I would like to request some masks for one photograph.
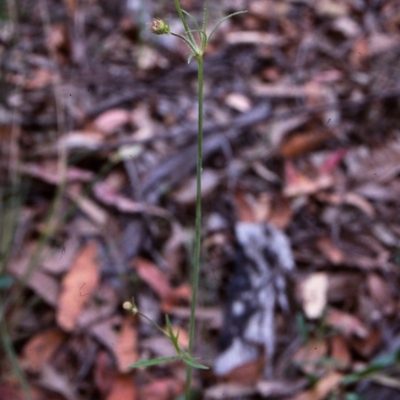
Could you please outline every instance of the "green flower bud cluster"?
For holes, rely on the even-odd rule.
[[[159,18],[154,18],[150,26],[150,30],[155,34],[160,35],[166,34],[170,34],[170,27],[168,23]]]

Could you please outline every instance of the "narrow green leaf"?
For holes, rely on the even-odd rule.
[[[166,323],[168,331],[168,335],[176,351],[179,355],[181,354],[181,350],[179,346],[178,341],[179,331],[177,335],[174,335],[174,334],[170,320],[167,314],[166,316]]]
[[[169,333],[172,337],[173,335],[172,325],[171,323],[168,315],[165,316],[166,321],[166,325]]]
[[[140,361],[136,363],[129,365],[129,368],[136,368],[152,366],[172,361],[181,358],[178,356],[172,356],[168,357],[164,357],[147,360]]]
[[[208,20],[209,14],[208,12],[209,0],[206,0],[204,4],[203,17],[203,30],[206,31],[208,24]]]
[[[345,400],[361,400],[361,396],[359,394],[351,392],[352,393],[346,393],[345,396]]]
[[[171,32],[171,35],[179,38],[183,40],[189,47],[194,54],[195,54],[199,51],[198,50],[197,46],[194,40],[190,39],[190,40],[186,38],[181,35]],[[189,32],[188,37],[189,35],[191,36],[190,30],[186,31]]]
[[[359,374],[355,373],[347,375],[341,380],[341,384],[345,386],[347,385],[351,385],[359,382],[362,378]]]
[[[191,358],[187,356],[183,357],[182,356],[182,360],[187,364],[195,368],[207,370],[205,369],[209,369],[209,367],[198,363],[196,362]]]
[[[196,20],[190,13],[182,9],[182,11],[194,24],[197,30],[200,30],[200,28],[197,21]]]
[[[11,276],[7,275],[3,275],[5,276],[0,277],[0,290],[3,290],[9,288],[15,281],[15,279]]]
[[[386,354],[379,357],[374,360],[370,363],[369,368],[375,370],[380,370],[392,365],[396,363],[396,353],[389,353],[391,354]]]
[[[181,7],[180,4],[179,0],[174,0],[175,6],[177,10],[179,16],[184,27],[185,31],[189,31],[189,27],[186,21],[185,16]],[[190,42],[195,43],[192,35],[189,32],[189,36]]]
[[[236,15],[245,13],[248,11],[240,11],[233,13],[221,19],[214,28],[211,32],[209,36],[208,35],[208,40],[209,42],[212,36],[221,24],[228,19]]]

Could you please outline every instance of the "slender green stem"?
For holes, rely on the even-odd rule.
[[[4,314],[4,309],[2,304],[0,304],[0,310],[1,318],[0,329],[1,333],[0,333],[2,345],[9,360],[12,366],[13,371],[21,385],[27,400],[32,400],[32,396],[29,384],[23,371],[19,363],[18,358],[16,354],[10,337],[7,330],[5,317]]]
[[[181,20],[185,30],[185,34],[187,32],[188,37],[190,41],[193,45],[195,45],[195,41],[189,27],[187,23],[181,7],[179,1],[180,0],[174,0],[175,6],[177,10],[179,16]]]
[[[197,182],[196,207],[195,236],[194,260],[193,262],[194,268],[192,272],[192,294],[191,309],[189,331],[189,355],[193,356],[195,333],[195,314],[197,301],[200,265],[201,241],[201,185],[202,163],[203,139],[203,62],[202,55],[197,55],[196,58],[198,66],[198,127],[197,150],[197,170],[196,174]],[[186,383],[185,386],[186,400],[190,400],[190,391],[192,371],[192,367],[187,365]]]
[[[194,55],[195,54],[197,53],[197,50],[190,41],[181,35],[171,32],[171,35],[179,38],[183,40],[189,47],[192,51]]]

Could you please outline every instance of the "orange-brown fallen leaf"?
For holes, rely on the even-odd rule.
[[[99,351],[96,358],[94,368],[94,382],[103,399],[110,392],[113,386],[116,373],[115,368],[113,362],[109,353],[105,351]]]
[[[42,368],[53,356],[56,351],[64,340],[64,334],[58,330],[52,329],[46,331],[40,332],[27,342],[27,343],[24,347],[21,363],[27,370],[34,373],[38,373]]]
[[[112,385],[111,390],[106,399],[107,400],[135,400],[139,399],[136,387],[133,380],[131,376],[119,374],[115,379]]]
[[[91,241],[84,247],[78,256],[69,272],[65,276],[62,282],[62,286],[58,304],[57,315],[57,322],[60,327],[69,332],[75,328],[79,315],[86,304],[97,287],[99,282],[99,271],[97,259],[97,251],[95,242]]]
[[[123,320],[121,328],[120,333],[114,347],[114,353],[116,357],[117,361],[118,369],[122,374],[129,371],[128,366],[138,361],[137,342],[137,331],[132,324],[132,318],[129,316]]]
[[[293,357],[293,361],[297,364],[299,368],[307,373],[313,374],[317,374],[323,371],[322,367],[319,365],[319,361],[323,358],[327,356],[328,352],[328,348],[327,341],[325,340],[310,339],[300,348],[296,352]]]
[[[165,378],[156,380],[146,385],[140,390],[140,394],[139,398],[143,399],[172,400],[183,393],[184,387],[183,382],[176,379],[170,378]]]
[[[290,400],[321,400],[325,399],[328,394],[339,385],[339,383],[343,376],[342,374],[335,372],[331,372],[317,382],[317,384],[311,389],[306,391],[301,394],[291,398]]]
[[[146,282],[157,294],[162,300],[169,298],[172,292],[172,288],[169,283],[164,273],[153,263],[141,257],[137,257],[137,258],[133,260],[133,265],[136,271],[142,280]]]
[[[360,338],[366,338],[368,334],[368,330],[364,323],[355,316],[342,311],[336,309],[330,308],[327,313],[326,318],[326,323],[331,326],[340,330],[344,335],[349,336],[354,335]]]
[[[312,151],[322,146],[326,142],[333,136],[331,132],[328,131],[324,132],[312,131],[308,133],[297,133],[293,136],[289,138],[282,144],[280,148],[280,152],[284,158],[293,158]]]
[[[222,379],[227,382],[233,382],[237,384],[244,385],[253,385],[260,379],[265,368],[265,361],[264,357],[259,357],[258,359],[253,361],[247,362],[234,369],[226,375]]]
[[[339,363],[338,368],[345,368],[349,366],[351,360],[351,356],[348,344],[347,344],[345,339],[340,335],[334,335],[330,340],[331,353],[331,357]]]

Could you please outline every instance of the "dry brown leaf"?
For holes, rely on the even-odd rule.
[[[262,2],[249,2],[247,5],[249,13],[253,14],[262,19],[269,20],[275,17],[280,16],[286,16],[292,9],[290,3],[277,3],[272,0],[265,0]],[[244,3],[241,5],[237,5],[238,9],[241,9],[241,7],[245,7]]]
[[[96,386],[103,398],[109,393],[113,385],[116,373],[110,354],[106,351],[100,350],[97,355],[95,362],[94,369],[94,382]]]
[[[254,222],[255,220],[254,214],[249,201],[246,197],[244,192],[237,189],[235,192],[235,198],[236,208],[238,215],[238,220],[244,222]]]
[[[375,215],[375,211],[374,208],[371,203],[367,200],[360,196],[355,193],[347,192],[343,197],[343,202],[346,204],[352,205],[356,207],[362,211],[368,216],[373,219]]]
[[[258,359],[253,361],[247,362],[237,367],[232,370],[226,375],[224,375],[224,381],[229,382],[235,382],[236,384],[247,385],[253,385],[261,378],[262,374],[265,369],[265,362],[264,357],[259,357]]]
[[[57,167],[55,163],[46,165],[32,164],[25,163],[21,168],[22,172],[27,175],[38,179],[50,184],[57,185],[61,184],[62,177],[57,173]],[[65,178],[67,182],[90,182],[94,176],[92,172],[87,171],[74,167],[69,167],[66,172]]]
[[[27,286],[31,289],[50,305],[56,308],[59,289],[59,283],[55,278],[39,270],[38,266],[33,265],[34,269],[31,269],[31,258],[35,249],[35,245],[28,245],[27,243],[24,257],[14,261],[9,264],[8,272],[21,279],[26,279],[26,275],[30,278],[26,281]]]
[[[284,158],[291,158],[296,157],[315,150],[322,146],[326,142],[332,137],[332,133],[328,131],[323,132],[317,132],[297,133],[286,140],[281,144],[280,148],[280,152]]]
[[[71,16],[75,13],[77,5],[77,0],[64,0],[64,1],[67,6],[68,11]]]
[[[52,329],[38,333],[34,337],[30,339],[24,347],[22,357],[21,363],[29,372],[36,373],[40,372],[43,366],[50,361],[54,354],[62,343],[65,337],[63,333],[57,330]]]
[[[159,207],[150,204],[138,203],[119,193],[115,191],[105,183],[100,182],[95,184],[93,189],[93,193],[99,201],[107,205],[115,207],[121,212],[134,213],[148,213],[157,216],[165,218],[170,217],[167,211]]]
[[[292,381],[284,380],[281,381],[277,380],[262,380],[257,383],[257,390],[261,397],[266,399],[271,398],[286,398],[291,395],[299,392],[299,390],[307,386],[307,383],[305,379],[301,379],[299,380],[290,380]]]
[[[74,201],[79,208],[97,227],[104,227],[107,221],[108,216],[104,209],[92,200],[86,196],[81,194],[83,191],[80,185],[71,185],[67,188],[66,193],[70,199]]]
[[[185,236],[185,232],[182,226],[173,220],[171,226],[171,232],[167,240],[164,245],[162,252],[163,259],[165,260],[168,265],[168,270],[171,275],[179,275],[179,268],[184,258],[184,247],[186,240]]]
[[[82,250],[79,254],[70,270],[63,279],[57,312],[57,324],[67,331],[72,331],[75,327],[80,314],[85,305],[91,297],[92,293],[96,290],[100,279],[97,257],[97,249],[95,241],[90,241]]]
[[[174,200],[183,205],[187,205],[194,204],[196,200],[197,190],[197,184],[196,177],[193,177],[187,180],[186,180],[184,184],[174,191],[171,194]],[[212,193],[213,193],[218,186],[221,179],[221,175],[214,170],[208,169],[204,169],[202,173],[202,185],[201,194],[203,198]]]
[[[359,69],[361,68],[365,61],[369,56],[369,50],[366,37],[364,36],[360,36],[360,37],[356,39],[353,45],[349,59],[351,64],[355,70]]]
[[[73,386],[70,384],[69,379],[68,372],[64,370],[63,372],[57,370],[52,366],[48,364],[44,364],[40,376],[39,384],[46,389],[59,394],[66,400],[76,400],[76,395],[74,392]]]
[[[345,158],[348,152],[348,150],[343,148],[338,150],[334,151],[326,156],[322,165],[319,169],[319,171],[318,171],[320,175],[329,174],[333,173],[337,169],[339,165]]]
[[[173,378],[165,378],[163,379],[157,379],[152,382],[145,385],[141,388],[139,398],[142,399],[173,400],[174,399],[183,393],[184,387],[183,382]]]
[[[241,112],[245,112],[250,110],[252,106],[252,102],[251,102],[250,98],[242,94],[233,92],[233,93],[228,94],[225,99],[225,104],[235,110]]]
[[[305,87],[301,86],[297,86],[286,84],[264,84],[260,82],[253,82],[252,89],[255,95],[262,96],[266,96],[274,98],[301,98],[305,97],[307,93]]]
[[[102,135],[98,132],[89,130],[83,130],[79,131],[72,131],[67,134],[63,136],[59,139],[58,144],[59,148],[65,148],[71,151],[74,150],[79,150],[94,151],[98,150],[103,143],[103,139]]]
[[[33,72],[33,76],[28,80],[24,82],[24,88],[28,90],[35,90],[43,88],[50,85],[54,83],[55,79],[55,77],[54,72],[41,68],[43,69],[37,69]]]
[[[268,134],[269,140],[271,144],[271,149],[274,151],[279,151],[279,147],[288,133],[297,130],[307,122],[307,118],[301,115],[296,117],[296,115],[288,118],[280,118],[270,124],[270,128]]]
[[[293,357],[293,361],[296,363],[299,368],[307,373],[313,374],[317,374],[321,373],[321,367],[318,362],[323,358],[327,356],[328,352],[328,345],[326,340],[322,340],[311,338],[299,349],[296,352]]]
[[[192,292],[190,284],[183,284],[179,286],[174,288],[173,287],[167,298],[162,301],[160,308],[165,313],[169,313],[172,308],[176,305],[182,303],[189,304],[191,300],[191,294]]]
[[[390,315],[394,313],[396,309],[396,305],[394,300],[390,293],[388,282],[384,280],[381,276],[375,273],[370,273],[372,274],[368,274],[367,281],[369,292],[372,299],[380,312],[385,316]]]
[[[122,322],[121,329],[114,347],[114,353],[117,360],[118,369],[120,373],[125,373],[129,371],[129,365],[130,365],[138,361],[137,342],[137,331],[132,323],[132,318],[126,317]]]
[[[346,307],[351,307],[356,303],[358,299],[359,289],[363,279],[361,275],[356,273],[350,272],[342,272],[335,274],[329,274],[328,295],[328,299],[329,303],[344,303]]]
[[[258,197],[253,205],[252,209],[254,217],[254,219],[258,222],[265,222],[269,220],[269,218],[271,210],[272,196],[267,193],[263,193],[258,196]]]
[[[134,137],[139,140],[144,140],[148,139],[153,136],[157,128],[157,126],[152,116],[152,111],[147,103],[143,103],[136,106],[131,114],[131,121],[133,125],[137,127],[134,133]]]
[[[134,259],[132,263],[134,268],[142,280],[148,284],[157,294],[161,300],[168,300],[172,294],[173,290],[168,281],[166,277],[155,264],[143,258],[139,257]]]
[[[339,362],[339,368],[347,368],[350,364],[351,360],[351,356],[350,351],[348,345],[342,335],[336,335],[330,338],[331,356],[334,359]]]
[[[333,28],[344,35],[345,36],[349,38],[355,38],[360,35],[360,26],[356,23],[354,19],[349,17],[350,16],[343,16],[336,19],[335,20],[333,24]]]
[[[130,123],[131,119],[131,116],[129,112],[123,109],[112,109],[103,113],[94,120],[94,127],[98,130],[102,132],[107,135],[114,133],[126,125]]]
[[[71,50],[71,46],[68,29],[66,23],[58,23],[52,25],[48,31],[47,44],[53,53],[57,54],[59,63],[65,63],[69,54]]]
[[[349,339],[349,344],[353,351],[354,351],[366,359],[372,357],[377,350],[382,340],[382,327],[371,329],[368,335],[365,339],[361,339],[353,337]]]
[[[313,179],[308,178],[308,177],[299,171],[295,169],[291,162],[287,161],[285,164],[286,186],[284,189],[284,194],[288,197],[294,197],[304,195],[310,195],[331,187],[334,182],[333,176],[322,174]]]
[[[22,389],[23,388],[13,387],[15,386],[6,382],[2,382],[1,384],[0,382],[0,399],[6,399],[21,400],[25,400],[26,397]]]
[[[79,241],[77,236],[71,236],[63,243],[61,247],[56,249],[48,247],[43,251],[43,257],[42,266],[43,270],[47,272],[55,275],[65,273],[70,267],[79,249]]]
[[[360,338],[366,338],[368,335],[368,330],[366,326],[355,316],[339,310],[332,308],[330,308],[327,313],[326,318],[326,323],[332,327],[337,329],[347,336],[351,336],[354,335]]]
[[[390,35],[385,33],[379,32],[371,32],[368,37],[368,42],[370,54],[372,56],[380,55],[380,54],[392,51],[398,46],[398,37],[395,35]]]
[[[90,326],[90,333],[101,343],[108,349],[110,353],[113,353],[116,342],[117,344],[118,336],[115,327],[121,324],[122,317],[118,316],[116,316],[103,320],[102,320],[96,324]]]
[[[242,398],[248,398],[248,396],[253,396],[257,394],[257,390],[254,385],[250,387],[247,385],[240,384],[233,382],[228,382],[224,383],[221,383],[208,388],[205,391],[205,398],[209,400],[221,400],[233,398],[237,397]]]
[[[120,374],[120,375],[116,376],[113,382],[110,392],[106,398],[106,400],[135,400],[139,398],[135,384],[133,378],[129,376]]]
[[[299,395],[293,397],[289,400],[324,400],[333,389],[337,388],[340,382],[344,375],[336,372],[331,372],[325,376],[317,382],[315,386],[311,389]]]
[[[245,43],[248,44],[262,44],[267,46],[281,45],[287,41],[284,37],[274,34],[264,32],[252,31],[241,31],[239,32],[231,32],[227,34],[225,39],[226,43],[233,44]]]
[[[329,237],[322,237],[318,239],[317,243],[319,248],[322,252],[328,259],[334,265],[342,263],[344,259],[344,255],[342,251],[337,247]]]
[[[323,17],[331,17],[335,18],[348,15],[349,11],[349,5],[347,1],[329,0],[320,0],[312,4],[318,14]]]
[[[293,208],[291,203],[288,198],[287,198],[282,195],[277,195],[273,197],[272,201],[270,214],[268,220],[270,223],[278,228],[283,230],[291,223],[293,214]]]

